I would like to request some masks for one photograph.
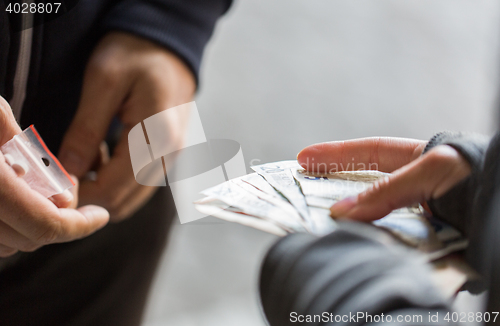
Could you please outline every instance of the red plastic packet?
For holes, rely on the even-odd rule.
[[[28,184],[32,189],[38,192],[47,198],[60,193],[74,186],[74,183],[69,175],[54,155],[50,151],[45,144],[33,125],[32,125],[3,145],[0,149],[9,165],[16,169],[16,170]]]

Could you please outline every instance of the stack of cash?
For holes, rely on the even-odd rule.
[[[202,192],[206,197],[194,203],[200,212],[225,220],[238,223],[280,236],[296,232],[306,232],[320,236],[335,231],[337,224],[330,216],[329,208],[336,202],[345,198],[359,194],[372,186],[373,182],[388,175],[378,171],[345,171],[326,174],[308,173],[295,161],[280,161],[251,167],[256,172],[223,183]],[[468,242],[452,227],[430,216],[420,205],[415,206],[398,209],[381,219],[373,222],[377,228],[381,228],[397,239],[398,244],[419,252],[429,261],[439,261],[439,266],[443,265],[443,257],[453,252],[464,249]]]

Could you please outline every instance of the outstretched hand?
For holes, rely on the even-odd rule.
[[[382,172],[391,172],[389,176],[375,182],[371,188],[359,195],[342,200],[331,207],[331,215],[335,218],[345,218],[362,221],[372,221],[383,217],[395,209],[408,206],[417,203],[424,203],[428,200],[442,196],[448,191],[471,173],[471,169],[467,161],[451,146],[444,145],[436,146],[423,155],[420,155],[428,142],[418,140],[399,138],[380,137],[356,139],[347,141],[338,141],[311,145],[302,150],[298,156],[298,162],[310,172],[337,172],[328,170],[328,166],[345,167],[348,163],[373,167]]]

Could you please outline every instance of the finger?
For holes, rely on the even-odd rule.
[[[0,216],[1,220],[19,233],[31,240],[40,245],[57,242],[68,241],[82,237],[91,233],[105,225],[109,219],[109,215],[107,211],[100,207],[83,207],[78,210],[64,208],[59,209],[51,202],[40,194],[32,190],[24,180],[17,178],[14,173],[10,174],[0,174],[2,187],[0,187],[0,198],[8,199],[9,205],[0,205]]]
[[[59,155],[60,161],[67,170],[80,178],[88,171],[98,155],[99,146],[105,137],[111,121],[127,94],[127,90],[130,85],[126,82],[121,82],[117,75],[116,69],[112,68],[104,69],[100,66],[96,64],[90,64],[87,68],[83,84],[81,100],[75,116],[67,132],[64,137]]]
[[[0,96],[0,146],[1,146],[11,139],[16,135],[22,132],[18,124],[15,119],[10,106],[4,98]]]
[[[63,192],[59,194],[53,195],[53,196],[49,198],[58,208],[68,208],[71,204],[74,199],[74,196],[72,192],[68,189]]]
[[[141,207],[153,194],[157,188],[138,184],[134,177],[131,165],[127,137],[123,137],[118,144],[108,164],[102,166],[97,173],[96,181],[83,181],[80,187],[79,197],[82,204],[88,204],[93,203],[105,207],[110,212],[111,220],[116,222],[128,217]],[[157,176],[164,180],[164,174],[162,173]]]
[[[425,155],[396,171],[392,175],[374,183],[373,187],[365,192],[337,203],[330,208],[332,217],[343,217],[363,221],[371,221],[385,216],[395,209],[426,201],[432,198],[438,198],[470,174],[470,167],[466,160],[454,149],[449,146],[438,146],[430,151]]]
[[[0,244],[0,257],[3,258],[9,257],[13,255],[19,251],[17,250],[4,245]]]
[[[86,175],[84,178],[86,179],[90,179],[95,180],[95,171],[99,170],[101,166],[108,163],[110,158],[109,152],[109,148],[106,142],[107,141],[102,141],[99,146],[98,152],[97,156]]]
[[[401,138],[385,137],[372,137],[342,141],[336,141],[316,144],[306,147],[298,154],[297,159],[300,165],[312,172],[318,172],[322,173],[349,170],[378,170],[384,172],[391,172],[407,164],[418,157],[425,147],[427,142],[418,140]]]
[[[128,148],[127,137],[123,137],[120,141],[115,149],[114,153],[108,164],[101,166],[97,173],[96,181],[87,180],[80,183],[79,197],[81,205],[90,204],[96,204],[104,207],[109,210],[111,215],[115,216],[120,206],[133,191],[139,187],[145,187],[138,184],[135,180],[130,160],[129,152]]]
[[[90,205],[89,205],[78,208],[77,210],[73,209],[59,209],[59,229],[55,231],[55,235],[47,235],[47,238],[41,240],[48,240],[52,243],[65,242],[85,237],[93,233],[106,225],[109,220],[109,212],[100,206]]]
[[[63,193],[54,195],[49,198],[58,208],[76,208],[78,204],[78,195],[79,180],[74,175],[70,175],[75,185],[69,189],[65,190]]]
[[[78,197],[79,187],[80,183],[78,178],[74,175],[70,174],[70,176],[72,179],[74,183],[74,185],[73,187],[69,189],[73,196],[73,200],[69,206],[67,207],[60,207],[63,208],[70,208],[74,209],[78,207],[79,201],[79,195]]]

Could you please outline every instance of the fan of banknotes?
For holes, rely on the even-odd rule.
[[[374,181],[389,174],[377,171],[345,171],[326,174],[308,173],[295,161],[280,161],[251,167],[256,172],[223,183],[202,192],[206,197],[194,203],[200,212],[226,220],[239,223],[281,236],[295,232],[306,232],[318,235],[323,235],[335,231],[336,223],[331,217],[329,209],[335,202],[362,192],[371,186]],[[414,206],[395,210],[384,218],[373,222],[373,224],[390,232],[405,244],[437,257],[452,251],[463,249],[467,244],[459,232],[447,224],[429,216],[419,204]]]
[[[321,236],[334,231],[338,224],[331,218],[329,209],[335,202],[360,193],[367,189],[378,179],[389,174],[377,171],[343,171],[334,173],[322,174],[307,172],[295,160],[270,163],[251,167],[256,172],[223,183],[202,192],[206,197],[194,203],[199,212],[225,220],[238,223],[280,236],[296,232],[305,232]],[[375,226],[388,232],[403,246],[420,251],[428,261],[438,261],[442,265],[442,258],[453,252],[466,248],[467,242],[457,230],[443,222],[430,216],[419,204],[414,206],[398,209],[381,219],[373,222]]]

